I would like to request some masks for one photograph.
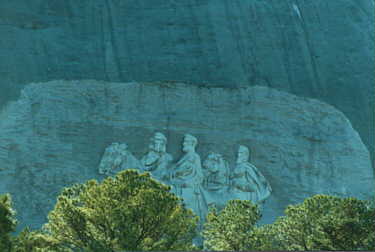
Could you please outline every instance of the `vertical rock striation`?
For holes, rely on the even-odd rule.
[[[374,0],[368,0],[222,0],[49,0],[13,0],[1,2],[0,13],[0,107],[10,100],[15,100],[25,83],[47,81],[57,79],[93,79],[119,82],[176,80],[203,86],[219,85],[232,87],[258,85],[271,87],[301,96],[319,99],[338,108],[348,117],[373,156],[375,136],[374,99],[375,95],[374,78]]]

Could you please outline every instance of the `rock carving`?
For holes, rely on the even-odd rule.
[[[200,156],[194,151],[198,143],[197,138],[191,135],[187,134],[184,136],[183,147],[183,152],[186,152],[181,159],[173,166],[172,171],[171,178],[171,182],[177,195],[183,198],[187,206],[192,208],[195,213],[199,215],[201,220],[203,220],[207,212],[207,205],[204,198],[203,190],[201,185],[203,181],[203,176]]]
[[[164,134],[157,132],[151,137],[148,152],[139,160],[132,155],[126,143],[114,143],[107,147],[99,166],[99,173],[107,175],[111,175],[119,171],[131,168],[149,172],[157,179],[172,186],[173,192],[184,199],[186,206],[191,208],[203,221],[210,206],[215,206],[220,209],[225,205],[227,200],[234,199],[250,200],[256,203],[261,203],[270,196],[272,189],[269,183],[253,164],[249,163],[250,151],[246,146],[240,145],[238,151],[236,164],[230,173],[228,163],[221,154],[210,152],[204,161],[202,167],[200,155],[195,150],[198,143],[197,138],[189,134],[184,135],[182,150],[184,154],[176,163],[172,163],[173,159],[172,155],[166,152],[167,140]]]
[[[162,133],[158,132],[150,139],[149,149],[148,153],[142,157],[141,162],[143,166],[145,171],[151,172],[154,177],[162,181],[167,180],[167,174],[166,176],[168,166],[169,166],[173,159],[172,155],[166,152],[167,138]]]
[[[100,163],[99,168],[99,173],[102,174],[107,174],[109,170],[115,170],[120,167],[121,163],[121,159],[119,154],[118,156],[118,149],[119,143],[112,143],[111,145],[106,148],[103,156]]]
[[[228,185],[227,181],[228,177],[228,165],[227,161],[223,159],[223,157],[219,154],[211,152],[212,153],[209,153],[206,159],[203,164],[204,179],[203,184],[205,189],[211,191],[216,191],[222,189],[223,187]]]
[[[136,159],[128,149],[128,145],[125,143],[120,144],[118,143],[114,143],[107,147],[106,149],[99,166],[99,174],[113,175],[121,170],[130,169],[138,169],[143,170],[143,168],[139,161]]]
[[[250,200],[255,203],[261,203],[271,195],[272,189],[270,185],[263,175],[259,172],[257,168],[248,161],[250,153],[248,147],[241,145],[238,150],[238,154],[235,168],[233,172],[230,177],[233,196],[236,198],[243,200]]]
[[[219,208],[225,204],[228,184],[229,174],[229,169],[228,171],[229,166],[227,161],[218,153],[210,152],[207,157],[203,164],[203,173],[204,175],[203,186],[205,190],[205,196],[208,206],[215,206]]]

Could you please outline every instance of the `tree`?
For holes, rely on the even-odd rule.
[[[17,222],[15,218],[15,212],[12,207],[12,203],[10,195],[6,194],[4,195],[0,195],[0,252],[34,252],[51,251],[51,248],[53,248],[53,242],[49,240],[47,236],[37,232],[30,232],[27,228],[23,231],[17,236],[10,234],[15,231]]]
[[[49,214],[48,218],[49,222],[45,225],[46,232],[63,247],[83,251],[98,251],[102,252],[136,250],[140,251],[157,250],[193,250],[192,240],[196,235],[196,228],[198,219],[191,210],[186,209],[179,198],[170,192],[170,187],[160,183],[150,177],[149,173],[140,174],[135,170],[127,170],[117,174],[114,178],[108,177],[101,183],[91,180],[84,184],[76,185],[70,188],[66,188],[58,198],[55,208]]]
[[[375,214],[374,207],[369,205],[369,202],[360,200],[353,198],[341,198],[325,195],[317,195],[307,199],[301,204],[292,206],[288,206],[283,217],[279,217],[269,230],[269,234],[279,241],[279,249],[284,250],[375,250],[375,245],[374,241],[375,233]]]
[[[230,201],[224,209],[218,214],[216,209],[212,209],[208,215],[203,234],[205,238],[205,247],[211,250],[296,250],[304,251],[309,250],[375,250],[375,214],[374,203],[353,198],[342,198],[325,195],[318,195],[305,199],[304,203],[288,206],[285,212],[285,216],[279,217],[274,223],[257,227],[255,225],[260,216],[257,208],[249,202],[243,201]]]
[[[9,251],[11,250],[12,242],[11,232],[14,232],[15,230],[16,225],[15,212],[12,208],[11,198],[10,195],[6,194],[4,195],[0,195],[0,251]]]
[[[235,251],[252,249],[252,239],[255,233],[256,228],[255,224],[261,217],[258,207],[249,201],[247,200],[230,200],[222,211],[218,212],[215,208],[211,208],[207,216],[207,220],[204,226],[203,234],[204,240],[204,247],[209,250],[214,250],[218,251],[225,250],[235,250]]]
[[[70,252],[71,250],[67,248],[60,247],[57,240],[41,231],[30,231],[27,227],[17,236],[13,238],[12,247],[11,252],[52,252],[50,251],[59,252]]]

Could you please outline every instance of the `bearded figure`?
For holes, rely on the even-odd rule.
[[[162,133],[158,132],[150,139],[149,149],[148,153],[142,157],[141,162],[145,171],[151,172],[152,176],[159,180],[164,181],[168,181],[168,171],[167,169],[173,159],[172,155],[166,152],[167,138]]]
[[[271,195],[272,189],[269,183],[256,167],[248,161],[249,159],[249,149],[245,146],[239,146],[237,159],[236,166],[233,172],[230,177],[231,183],[232,192],[237,199],[246,200],[250,200],[254,203],[262,203]]]
[[[199,141],[194,136],[187,134],[184,136],[183,147],[183,152],[185,153],[181,159],[171,168],[171,173],[170,175],[171,179],[170,183],[173,185],[173,189],[176,194],[184,199],[186,206],[192,208],[193,211],[199,216],[201,221],[204,220],[205,216],[207,212],[207,204],[204,197],[203,190],[201,185],[203,181],[203,176],[200,156],[194,151]]]

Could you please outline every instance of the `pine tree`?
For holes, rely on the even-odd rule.
[[[108,177],[101,184],[94,180],[65,189],[58,198],[56,206],[48,215],[49,222],[45,225],[45,229],[52,238],[58,241],[61,247],[82,251],[98,251],[102,252],[123,251],[177,250],[193,250],[192,240],[196,235],[197,218],[192,211],[185,208],[179,198],[170,192],[170,187],[152,179],[148,173],[140,174],[135,170],[127,170],[117,174],[114,178]]]

